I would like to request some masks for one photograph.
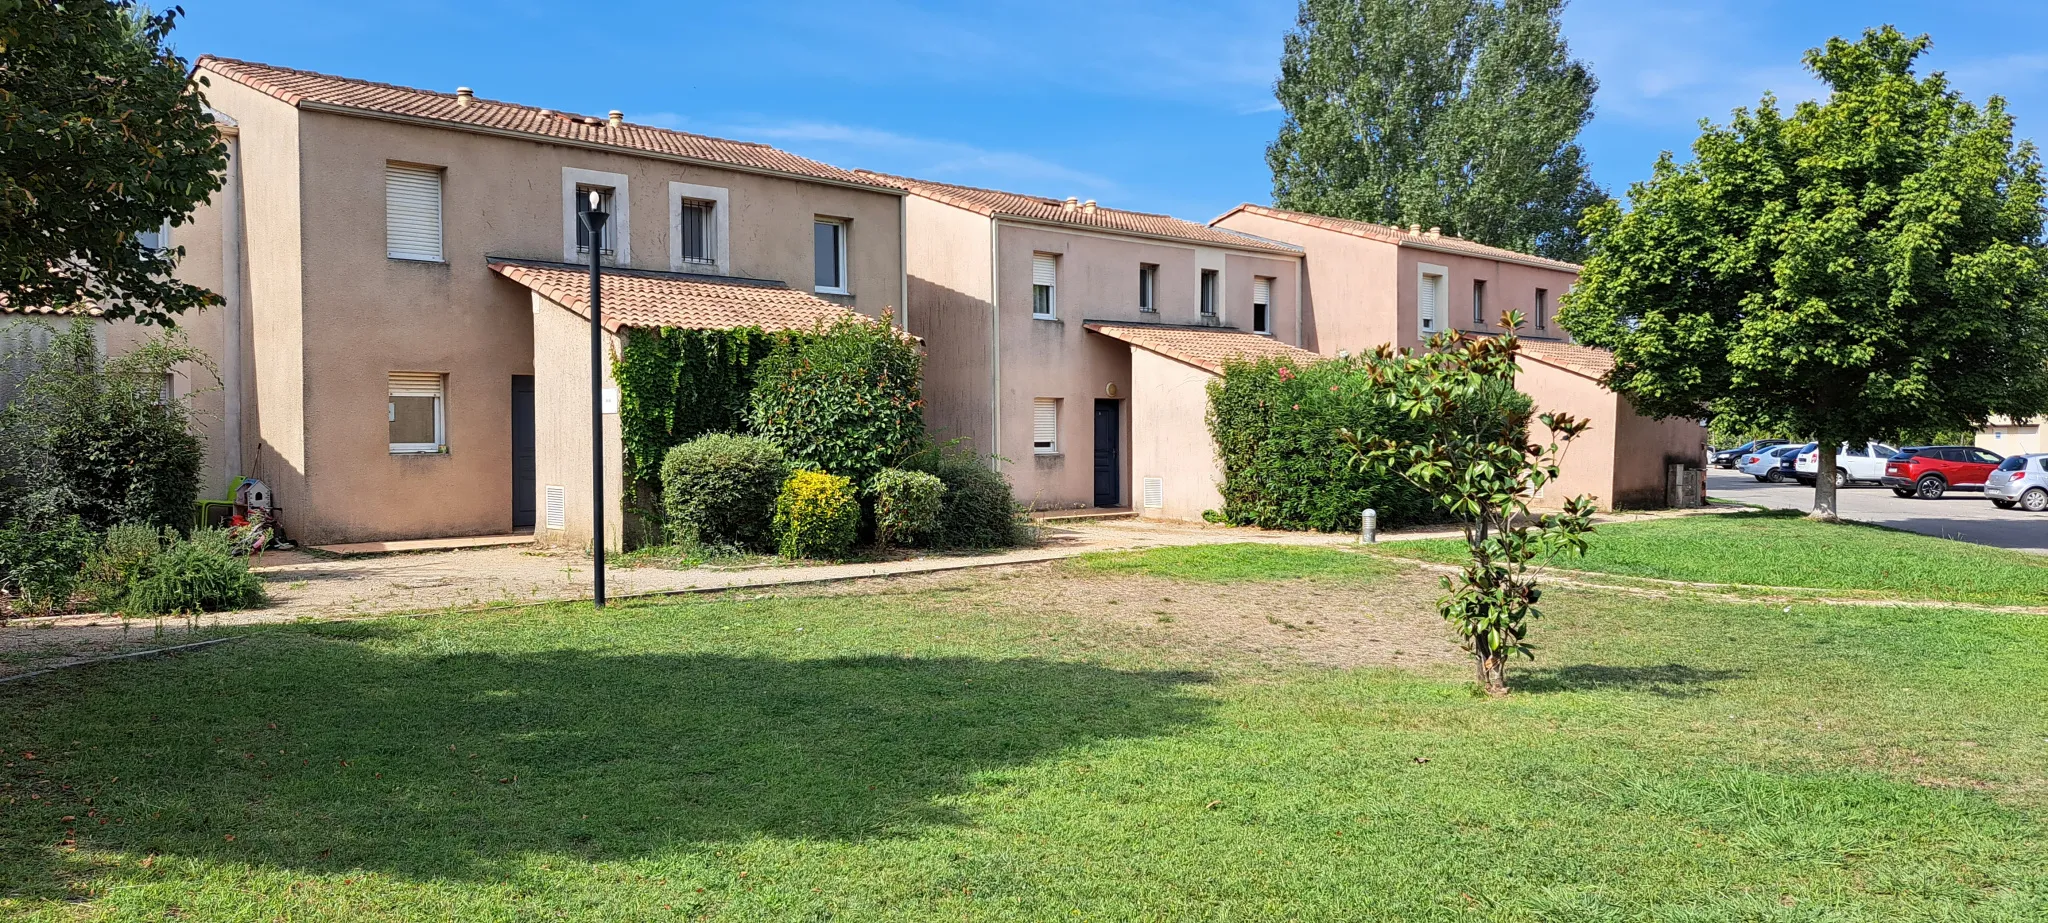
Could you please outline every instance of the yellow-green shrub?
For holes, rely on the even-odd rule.
[[[787,479],[776,501],[773,525],[779,555],[788,558],[836,558],[844,555],[855,543],[861,519],[861,508],[850,479],[812,470],[798,471]]]

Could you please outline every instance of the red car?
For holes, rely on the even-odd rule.
[[[1929,446],[1904,448],[1889,458],[1881,484],[1892,488],[1897,496],[1937,499],[1947,490],[1981,490],[1989,476],[2003,460],[2002,456],[1974,446]]]

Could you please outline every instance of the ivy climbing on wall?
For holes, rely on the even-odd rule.
[[[661,462],[672,447],[708,432],[746,432],[749,400],[759,362],[788,334],[772,334],[757,328],[714,330],[663,328],[628,330],[614,363],[613,376],[620,392],[620,417],[626,477],[631,484],[648,487],[658,484]]]

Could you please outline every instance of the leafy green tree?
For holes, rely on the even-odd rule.
[[[1585,432],[1589,424],[1565,414],[1544,413],[1536,417],[1550,435],[1541,445],[1529,437],[1532,406],[1503,399],[1514,387],[1518,364],[1520,313],[1507,312],[1502,335],[1476,337],[1454,332],[1439,333],[1419,352],[1380,346],[1378,360],[1366,366],[1388,403],[1417,423],[1421,432],[1396,440],[1340,431],[1340,437],[1352,448],[1354,465],[1399,475],[1461,524],[1471,558],[1456,578],[1444,576],[1440,613],[1453,624],[1474,657],[1478,680],[1490,695],[1506,693],[1506,660],[1515,653],[1534,659],[1527,624],[1539,615],[1541,592],[1526,567],[1537,556],[1584,553],[1594,506],[1588,495],[1567,499],[1560,512],[1536,515],[1528,501],[1559,477],[1566,445]]]
[[[1991,415],[2029,416],[2048,406],[2048,314],[2044,308],[2043,177],[2034,147],[2014,140],[2012,119],[1997,96],[1980,109],[1950,90],[1942,75],[1915,76],[1912,63],[1930,44],[1887,26],[1807,52],[1806,65],[1830,87],[1825,100],[1800,103],[1787,118],[1770,95],[1753,111],[1737,109],[1729,126],[1705,125],[1688,164],[1661,156],[1651,179],[1632,187],[1628,212],[1609,204],[1588,217],[1596,248],[1557,319],[1582,342],[1613,350],[1617,363],[1605,381],[1641,411],[1660,416],[1713,417],[1753,431],[1807,434],[1819,442],[1821,472],[1834,472],[1839,443],[1975,427]],[[1836,518],[1834,479],[1821,476],[1816,485],[1814,516]]]
[[[1582,62],[1572,59],[1559,31],[1564,0],[1302,0],[1295,29],[1287,35],[1275,94],[1287,116],[1266,157],[1274,175],[1274,202],[1280,207],[1330,216],[1398,225],[1435,226],[1471,240],[1567,260],[1580,258],[1586,241],[1577,227],[1585,210],[1607,197],[1592,181],[1576,138],[1590,118],[1596,81]]]
[[[97,0],[0,0],[0,301],[17,309],[83,303],[100,305],[108,317],[166,324],[188,309],[219,302],[217,295],[172,277],[183,248],[156,249],[141,237],[169,222],[175,227],[221,186],[227,151],[182,60],[165,44],[180,10],[153,14],[129,2]]]

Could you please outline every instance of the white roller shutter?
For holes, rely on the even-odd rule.
[[[1034,398],[1033,432],[1034,452],[1038,454],[1056,454],[1058,450],[1057,438],[1058,422],[1058,400],[1053,398]]]
[[[394,259],[442,262],[442,173],[439,169],[387,163],[386,174],[387,214],[387,254]]]
[[[390,372],[389,377],[389,395],[395,397],[431,397],[438,398],[443,395],[444,376],[440,373]]]
[[[1255,279],[1253,300],[1254,304],[1271,305],[1271,279],[1261,277]]]
[[[1057,262],[1055,256],[1040,254],[1035,254],[1033,258],[1033,285],[1056,286],[1056,276]]]
[[[1420,327],[1425,334],[1434,332],[1437,328],[1438,310],[1442,277],[1437,275],[1422,275],[1418,296]]]

